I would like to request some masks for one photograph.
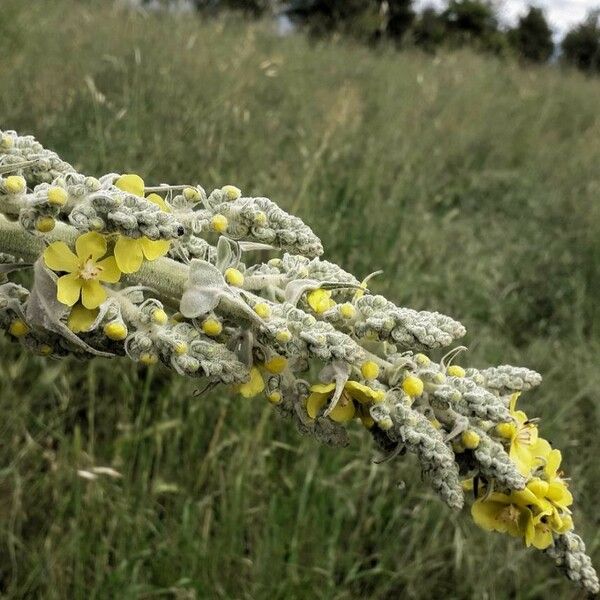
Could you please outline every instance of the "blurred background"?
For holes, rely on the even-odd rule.
[[[359,277],[383,268],[372,288],[402,305],[444,312],[464,322],[468,331],[462,364],[480,367],[510,363],[542,372],[544,384],[520,400],[528,415],[542,417],[542,431],[562,452],[576,501],[575,523],[600,567],[600,517],[595,503],[600,492],[600,300],[600,31],[596,14],[557,0],[542,10],[512,3],[494,7],[476,0],[454,0],[431,9],[410,2],[298,1],[283,6],[266,0],[135,3],[1,0],[0,5],[0,128],[31,134],[87,175],[136,171],[150,184],[198,182],[208,189],[234,183],[247,195],[266,195],[304,219],[323,240],[327,257]],[[542,553],[526,550],[510,538],[476,530],[467,511],[454,515],[429,490],[410,456],[378,466],[369,436],[355,428],[348,449],[321,448],[275,417],[266,400],[243,400],[223,390],[195,398],[196,384],[157,368],[141,368],[126,361],[52,362],[25,354],[6,338],[0,340],[0,592],[1,598],[158,598],[495,599],[580,598]]]

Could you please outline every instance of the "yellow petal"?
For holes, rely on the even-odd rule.
[[[77,256],[81,259],[87,259],[91,257],[93,260],[97,260],[105,255],[107,251],[107,244],[104,236],[96,232],[88,232],[78,237],[75,244]]]
[[[82,281],[77,274],[71,273],[72,274],[65,275],[59,278],[57,282],[57,299],[62,303],[68,306],[72,306],[79,300],[82,285]]]
[[[477,525],[483,529],[490,531],[498,530],[499,523],[498,520],[498,516],[502,510],[506,507],[505,503],[494,502],[489,500],[476,500],[471,507],[471,514],[474,521]]]
[[[553,542],[552,530],[550,526],[547,522],[541,521],[539,517],[534,517],[533,520],[534,529],[533,536],[530,535],[531,527],[530,523],[527,524],[527,528],[526,545],[532,545],[538,549],[543,550],[549,547]]]
[[[47,267],[55,271],[64,271],[70,273],[77,271],[79,267],[80,262],[77,256],[70,249],[65,242],[57,241],[49,245],[45,250],[43,254],[45,263]]]
[[[96,265],[101,271],[98,276],[98,280],[109,283],[117,283],[121,277],[121,273],[117,265],[116,260],[113,255],[97,263]]]
[[[517,401],[520,395],[520,391],[516,393],[512,394],[510,399],[509,406],[510,412],[513,413],[515,412],[516,408]]]
[[[96,319],[99,313],[98,309],[92,310],[87,309],[82,305],[78,303],[72,308],[68,318],[67,325],[74,333],[78,333],[88,331]]]
[[[552,447],[548,441],[543,438],[538,437],[535,443],[531,447],[530,451],[532,456],[533,456],[537,459],[542,459],[545,462],[552,449]],[[540,461],[536,461],[539,463]]]
[[[537,497],[529,487],[524,488],[526,489],[521,490],[517,490],[513,491],[510,495],[511,501],[519,506],[529,506],[531,505],[536,506],[540,505],[541,499]]]
[[[329,384],[315,384],[310,387],[311,391],[314,392],[321,394],[328,394],[333,391],[335,390],[336,385],[335,383],[331,383]]]
[[[329,413],[328,417],[337,422],[342,423],[348,422],[354,418],[356,411],[353,401],[346,401],[343,397],[337,404],[333,410]]]
[[[114,255],[118,267],[122,273],[133,273],[139,270],[143,261],[143,254],[141,238],[137,239],[121,236],[117,240],[114,250]]]
[[[515,419],[521,426],[525,424],[528,420],[528,417],[524,411],[513,411],[511,414]]]
[[[552,520],[552,524],[554,529],[557,533],[562,534],[567,532],[573,529],[573,522],[572,517],[568,514],[559,515],[557,513]]]
[[[239,385],[237,389],[244,398],[251,398],[257,395],[263,391],[265,387],[264,381],[258,368],[252,367],[250,371],[250,378],[248,382]]]
[[[310,418],[315,419],[319,412],[325,404],[329,396],[327,393],[322,393],[314,392],[309,395],[307,400],[306,409],[308,414]]]
[[[552,449],[546,457],[546,463],[544,469],[544,471],[548,479],[554,479],[556,476],[562,460],[562,455],[559,449]]]
[[[328,392],[324,393],[314,392],[310,394],[307,400],[306,409],[310,418],[315,419],[320,411],[325,405],[331,396],[331,391],[335,388],[335,384],[325,385],[318,384],[314,387],[324,388],[327,389],[331,388]],[[353,402],[341,398],[335,407],[328,416],[334,421],[342,423],[350,421],[355,415],[356,410]]]
[[[98,280],[89,280],[87,281],[83,281],[81,288],[82,303],[86,309],[96,309],[105,301],[107,296],[106,291],[102,286]]]
[[[515,464],[522,475],[527,476],[531,473],[535,460],[534,456],[532,456],[529,446],[521,444],[515,440],[511,445],[509,452],[509,457]]]
[[[571,493],[564,482],[559,480],[549,483],[548,491],[546,495],[552,502],[561,508],[565,508],[569,506],[573,503],[573,498]]]
[[[156,205],[164,212],[171,212],[171,208],[169,205],[162,197],[155,193],[150,193],[145,199],[149,201]]]
[[[137,196],[144,197],[144,191],[145,185],[142,178],[135,174],[123,174],[115,181],[114,185],[121,190]]]
[[[147,260],[153,261],[167,254],[170,248],[170,240],[159,240],[153,241],[146,237],[141,237],[140,242],[143,253]]]
[[[386,394],[381,390],[375,390],[365,385],[355,381],[349,381],[345,384],[344,388],[350,395],[354,399],[363,404],[366,404],[376,402],[380,402]]]

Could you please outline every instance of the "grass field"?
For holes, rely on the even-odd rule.
[[[234,182],[248,194],[267,195],[305,220],[323,240],[328,258],[361,276],[379,268],[386,272],[373,287],[406,306],[444,311],[468,326],[466,363],[476,366],[510,363],[528,366],[544,374],[544,385],[522,401],[529,414],[542,417],[546,436],[563,449],[576,500],[576,523],[596,564],[600,567],[600,515],[595,504],[600,493],[600,108],[600,81],[550,68],[528,70],[465,52],[431,56],[351,46],[340,42],[312,43],[300,36],[278,37],[265,25],[232,20],[207,23],[194,19],[124,13],[105,3],[29,2],[2,0],[0,11],[0,127],[32,134],[86,174],[137,171],[149,182],[198,182],[208,188]],[[126,362],[49,362],[25,355],[5,338],[0,341],[0,589],[1,598],[137,599],[154,598],[309,599],[522,599],[579,597],[543,554],[525,550],[510,539],[476,530],[467,512],[452,515],[425,486],[411,457],[377,466],[369,437],[356,428],[349,449],[328,449],[299,437],[291,426],[275,418],[266,402],[242,400],[225,392],[194,398],[195,385],[158,368],[141,368]],[[111,466],[121,477],[103,474],[90,481],[77,472]]]

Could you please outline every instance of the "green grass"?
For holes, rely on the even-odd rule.
[[[338,42],[312,43],[300,36],[279,38],[265,25],[238,21],[206,22],[120,12],[103,3],[27,2],[3,0],[0,9],[0,127],[31,133],[87,174],[136,171],[149,182],[199,182],[207,188],[233,182],[249,194],[267,195],[308,222],[323,239],[328,257],[360,276],[380,268],[386,271],[374,287],[405,306],[444,311],[466,323],[470,351],[463,361],[479,367],[507,362],[531,367],[544,374],[544,386],[522,399],[528,413],[542,417],[545,434],[562,449],[576,499],[576,522],[595,561],[600,566],[600,519],[597,507],[600,473],[600,301],[600,81],[550,68],[529,70],[465,52],[433,57],[384,49],[375,51]],[[329,449],[299,437],[290,425],[275,418],[265,401],[244,401],[222,393],[194,398],[195,384],[158,369],[144,369],[126,362],[49,362],[27,355],[5,338],[0,343],[0,592],[3,598],[50,598],[429,599],[433,598],[518,599],[579,597],[543,555],[474,528],[467,512],[452,515],[426,487],[411,457],[376,466],[369,436],[353,430],[349,449]],[[123,477],[101,475],[92,482],[77,474],[94,466],[111,466]]]

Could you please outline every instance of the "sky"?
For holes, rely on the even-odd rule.
[[[497,0],[498,13],[504,23],[513,25],[521,15],[525,13],[529,3],[543,9],[549,22],[555,33],[555,38],[561,38],[568,29],[574,24],[580,23],[591,9],[600,8],[600,0],[535,0],[531,2],[524,0]],[[416,6],[420,9],[426,6],[432,6],[440,7],[446,4],[441,0],[417,0]]]

